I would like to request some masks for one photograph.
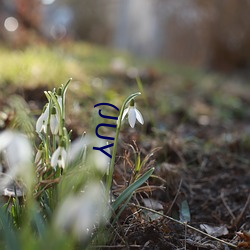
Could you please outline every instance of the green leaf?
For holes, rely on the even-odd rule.
[[[6,249],[9,250],[21,250],[21,248],[18,236],[16,232],[9,222],[7,213],[5,213],[0,207],[0,228],[2,229],[6,245]]]
[[[122,213],[126,207],[131,198],[132,198],[133,194],[132,192],[124,203],[115,217],[112,223],[112,225],[116,223],[116,222],[119,218]]]
[[[114,211],[121,205],[123,201],[127,199],[130,195],[144,183],[145,183],[154,171],[154,168],[149,169],[144,175],[139,178],[132,184],[121,193],[116,200],[112,203],[112,207]]]
[[[179,213],[180,211],[180,221],[183,222],[190,222],[191,218],[189,206],[187,200],[183,200],[181,203],[181,207]]]
[[[45,224],[44,220],[42,216],[38,211],[34,211],[33,218],[34,223],[36,226],[37,231],[39,236],[42,237],[40,236],[44,236],[45,230]]]

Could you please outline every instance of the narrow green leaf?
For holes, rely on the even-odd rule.
[[[119,218],[122,212],[123,212],[131,198],[132,198],[133,194],[132,192],[127,199],[119,210],[119,211],[115,217],[112,223],[113,226]]]
[[[140,171],[142,164],[141,166],[141,161],[140,152],[137,154],[136,165],[135,171],[138,173]]]
[[[127,199],[132,193],[144,183],[146,182],[153,172],[154,170],[154,168],[149,169],[144,175],[139,178],[132,184],[121,193],[116,200],[112,203],[112,207],[114,211],[121,205],[123,201]]]
[[[3,232],[7,250],[21,250],[20,242],[18,236],[16,232],[9,222],[7,213],[3,212],[2,208],[0,208],[0,227],[1,227]]]
[[[189,206],[187,200],[183,200],[181,203],[181,207],[179,213],[180,211],[180,221],[183,222],[190,222],[191,218]]]
[[[45,223],[43,219],[41,214],[37,211],[34,211],[33,218],[34,222],[36,226],[37,232],[38,230],[38,234],[41,238],[41,236],[44,236],[45,230]]]
[[[63,85],[62,95],[65,96],[69,83],[71,82],[72,78],[70,78],[64,86]]]

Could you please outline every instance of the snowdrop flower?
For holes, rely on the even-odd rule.
[[[59,116],[57,111],[55,107],[53,107],[51,112],[50,121],[50,129],[52,134],[55,135],[58,133],[59,129],[60,122],[59,121]]]
[[[41,115],[38,119],[36,125],[36,132],[39,133],[43,131],[45,134],[47,131],[47,127],[49,116],[49,104],[47,104],[44,109]]]
[[[52,155],[51,160],[51,165],[55,170],[56,166],[58,166],[63,169],[64,169],[66,164],[67,158],[67,153],[64,147],[63,143],[62,142],[54,152]]]
[[[92,182],[94,183],[89,184],[81,194],[68,196],[63,202],[57,212],[55,219],[55,224],[56,228],[65,233],[72,233],[77,239],[81,240],[85,240],[90,237],[95,227],[96,226],[101,223],[105,223],[107,219],[109,210],[107,201],[104,200],[105,193],[101,184],[97,182]]]
[[[35,157],[35,164],[38,164],[38,166],[41,162],[42,157],[43,153],[43,147],[42,143],[40,144]]]
[[[32,163],[32,158],[33,154],[32,149],[30,142],[27,137],[23,134],[15,132],[8,130],[0,133],[0,153],[1,151],[5,160],[8,165],[8,169],[6,174],[3,180],[1,180],[1,188],[5,186],[5,187],[17,177],[21,177],[27,186],[30,186],[33,180]]]
[[[108,175],[108,172],[110,164],[110,158],[102,152],[99,150],[93,150],[93,151],[88,160],[90,161],[90,164],[87,165],[94,165],[96,169],[102,173],[107,173]],[[95,147],[102,148],[109,145],[108,141],[96,139],[94,141],[93,139],[93,144]],[[111,155],[111,151],[109,147],[103,150],[107,152],[107,153]]]
[[[61,110],[62,112],[62,88],[60,87],[57,92],[57,100]]]
[[[86,152],[87,146],[91,143],[92,137],[90,137],[86,135],[79,137],[71,143],[71,144],[68,151],[68,159],[67,159],[70,164],[77,160],[79,160],[79,157],[81,160],[85,160],[86,156]]]
[[[101,148],[107,146],[107,142],[105,142],[105,141],[89,135],[85,135],[82,137],[80,137],[73,141],[70,146],[67,152],[67,163],[71,164],[77,161],[86,162],[85,166],[91,166],[92,170],[95,169],[102,173],[103,173],[107,172],[110,164],[110,158],[108,157],[102,152],[98,150],[94,150],[88,151],[88,154],[86,153],[88,148],[93,148],[93,146]],[[111,154],[111,152],[110,148],[106,148],[105,151],[110,154]]]
[[[124,110],[123,117],[122,115],[122,120],[124,119],[127,114],[128,114],[128,120],[131,127],[134,128],[136,120],[136,119],[142,124],[144,124],[144,120],[141,113],[140,112],[135,106],[135,104],[133,98],[130,102],[130,106]]]

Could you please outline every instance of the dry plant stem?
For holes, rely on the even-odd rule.
[[[184,247],[185,250],[187,249],[187,222],[184,222],[185,230],[185,234]]]
[[[36,198],[37,198],[47,189],[53,186],[53,184],[58,183],[59,183],[60,179],[58,178],[56,179],[53,181],[53,180],[46,184],[43,188],[44,189],[42,189],[37,193],[33,196]]]
[[[179,184],[178,189],[174,198],[174,199],[171,204],[167,212],[168,215],[172,209],[172,208],[175,203],[179,193],[180,193],[181,185],[182,187],[182,181],[184,180],[181,179]]]
[[[234,226],[238,226],[237,225],[240,221],[245,213],[250,203],[250,194],[249,194],[246,202],[244,207],[239,215],[240,216],[236,216],[238,217],[234,220]]]
[[[224,192],[222,191],[220,196],[221,196],[222,201],[224,205],[228,211],[231,216],[234,222],[236,219],[232,211],[228,205],[225,199]]]
[[[229,246],[233,248],[237,248],[237,246],[233,244],[217,238],[206,233],[200,230],[189,225],[185,222],[182,222],[172,218],[172,217],[165,215],[152,209],[139,205],[137,205],[133,203],[131,204],[132,203],[128,204],[128,205],[136,207],[142,209],[144,209],[153,213],[157,214],[177,223],[187,227],[188,228],[198,232],[212,239],[220,242]]]

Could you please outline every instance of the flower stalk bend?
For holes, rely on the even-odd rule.
[[[116,132],[115,137],[113,150],[112,155],[111,162],[107,178],[107,192],[109,193],[111,190],[112,186],[114,169],[116,153],[117,153],[117,149],[118,139],[120,131],[122,120],[123,115],[126,105],[133,99],[137,96],[141,94],[142,93],[138,92],[133,94],[132,94],[124,101],[118,118]]]

